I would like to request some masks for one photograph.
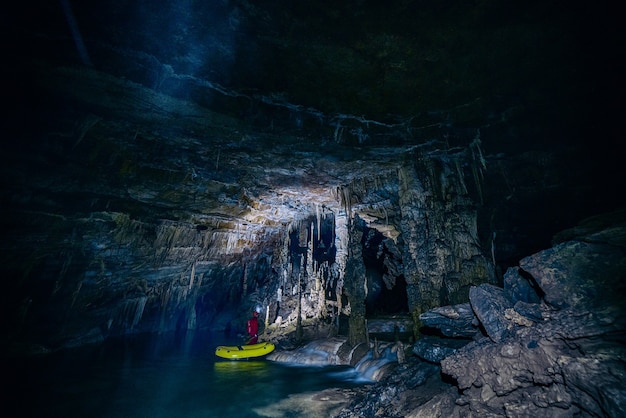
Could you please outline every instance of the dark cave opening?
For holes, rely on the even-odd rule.
[[[408,301],[406,289],[407,285],[403,274],[398,274],[397,269],[392,267],[397,265],[399,261],[390,248],[391,241],[375,229],[365,227],[363,235],[363,248],[362,252],[367,281],[366,316],[371,317],[409,313]]]

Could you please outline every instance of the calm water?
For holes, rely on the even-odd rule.
[[[33,417],[259,417],[253,409],[275,403],[291,394],[319,390],[331,387],[346,387],[361,384],[353,380],[350,368],[330,368],[292,367],[263,360],[237,361],[222,360],[213,355],[216,345],[235,343],[218,336],[197,333],[179,338],[173,336],[144,338],[106,343],[99,347],[83,348],[26,361],[20,360],[11,362],[3,396],[8,396],[2,409],[16,412],[2,416]]]

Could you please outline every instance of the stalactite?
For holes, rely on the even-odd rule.
[[[465,183],[464,176],[459,159],[454,158],[454,161],[457,173],[459,179],[459,183],[464,194],[468,194],[468,191]]]
[[[297,307],[296,330],[296,339],[299,343],[303,338],[302,317],[302,285],[301,287],[302,277],[301,279],[302,269],[298,277],[299,284],[298,289],[298,300]]]
[[[318,240],[319,240],[321,236],[320,232],[321,228],[321,223],[320,208],[318,203],[315,204],[316,211],[317,229],[317,234]]]
[[[336,232],[335,233],[336,223],[336,217],[334,216],[333,215],[332,220],[331,238],[330,245],[332,246],[335,240]]]
[[[481,148],[480,131],[478,130],[476,135],[469,147],[471,154],[471,164],[472,172],[479,197],[481,205],[483,202],[483,198],[482,183],[484,180],[484,176],[483,171],[486,170],[486,161],[482,152]]]
[[[196,263],[194,262],[192,266],[190,278],[189,284],[189,288],[190,290],[193,286],[195,277],[195,269]]]
[[[475,184],[479,198],[480,203],[483,204],[483,197],[481,181],[476,164],[474,159],[471,164],[472,168],[472,171]]]

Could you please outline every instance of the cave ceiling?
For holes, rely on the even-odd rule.
[[[513,169],[529,162],[540,168],[555,162],[567,187],[590,175],[615,176],[615,170],[593,160],[599,147],[611,147],[616,135],[606,130],[615,114],[611,109],[593,107],[610,87],[616,87],[618,28],[598,23],[604,12],[571,10],[559,2],[529,2],[506,4],[496,1],[418,1],[382,2],[358,0],[344,2],[316,1],[112,1],[101,3],[62,0],[20,10],[6,24],[15,63],[4,70],[10,83],[9,132],[27,139],[3,145],[5,202],[49,213],[119,211],[138,217],[185,220],[201,227],[243,222],[251,227],[275,228],[324,207],[337,209],[342,205],[341,188],[367,180],[387,182],[406,158],[445,153],[459,156],[479,137],[485,159],[494,167],[504,160]],[[353,203],[364,208],[390,204],[384,192],[360,195]],[[512,190],[498,190],[501,200],[510,198]],[[380,228],[392,238],[397,233]]]

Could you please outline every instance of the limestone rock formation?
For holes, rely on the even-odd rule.
[[[431,363],[440,363],[445,358],[453,354],[460,348],[469,343],[469,341],[464,339],[454,339],[438,338],[430,336],[424,336],[415,343],[413,344],[412,353],[424,360]]]
[[[316,323],[340,325],[340,317],[350,317],[353,343],[365,341],[365,303],[387,293],[401,313],[416,313],[450,302],[467,300],[469,285],[495,281],[493,265],[482,249],[477,228],[479,203],[471,167],[482,164],[477,140],[466,147],[444,150],[441,142],[385,148],[363,147],[355,159],[352,149],[341,144],[325,146],[321,137],[313,148],[306,142],[290,143],[283,134],[255,131],[250,125],[186,101],[176,99],[92,69],[78,71],[69,67],[38,68],[41,87],[54,100],[72,105],[61,109],[42,131],[48,142],[41,144],[26,143],[4,155],[12,160],[2,167],[14,181],[2,190],[10,205],[4,229],[11,251],[2,266],[8,275],[24,277],[13,284],[6,317],[11,338],[56,348],[144,332],[170,332],[201,328],[217,330],[240,327],[251,310],[261,309],[264,328],[289,337]],[[72,109],[88,106],[98,114],[79,115]],[[377,255],[365,266],[363,251],[367,250]],[[161,113],[177,113],[180,118],[163,120]],[[73,90],[59,87],[71,82]]]

